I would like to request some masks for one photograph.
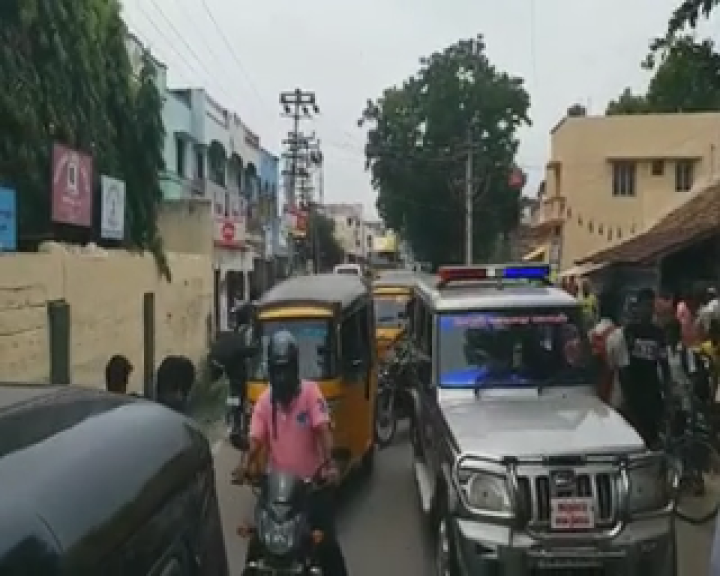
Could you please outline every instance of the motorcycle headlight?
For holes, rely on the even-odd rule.
[[[298,538],[298,523],[296,519],[292,519],[279,522],[274,519],[268,511],[264,510],[259,512],[258,525],[258,535],[261,542],[270,554],[277,556],[283,556],[288,554],[295,548]]]
[[[660,510],[666,507],[672,498],[673,486],[678,473],[662,459],[628,470],[629,490],[629,508],[631,513],[636,514],[646,513]]]
[[[491,473],[475,471],[460,471],[460,484],[466,499],[470,507],[485,512],[511,514],[512,507],[508,483],[505,477]]]

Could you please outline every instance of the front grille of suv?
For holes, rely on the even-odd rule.
[[[587,497],[592,498],[594,502],[597,530],[604,530],[613,527],[617,521],[618,503],[618,494],[615,474],[607,472],[579,472],[575,473],[573,485],[564,491],[556,492],[555,496],[580,497]],[[553,490],[551,483],[551,476],[547,473],[519,475],[518,481],[520,505],[529,521],[530,526],[539,531],[549,532],[551,528],[550,516],[551,512],[551,497]]]

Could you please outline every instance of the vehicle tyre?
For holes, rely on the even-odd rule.
[[[375,428],[374,432],[376,445],[381,448],[389,446],[394,439],[397,429],[397,418],[395,412],[394,394],[392,390],[388,389],[380,390],[376,400],[375,421]]]
[[[692,525],[702,525],[713,521],[716,517],[720,508],[720,454],[716,446],[706,439],[687,437],[683,437],[673,442],[668,449],[669,457],[678,463],[678,468],[681,472],[680,486],[676,495],[675,514],[678,519]]]
[[[361,462],[361,466],[360,470],[363,478],[367,478],[371,477],[374,469],[376,447],[373,444],[366,452],[363,456]]]

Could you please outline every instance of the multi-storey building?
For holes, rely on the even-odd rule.
[[[720,159],[720,113],[689,113],[565,118],[551,131],[551,156],[531,224],[536,240],[535,258],[542,258],[565,270],[584,257],[640,233],[686,200],[694,186],[707,182],[718,170]]]

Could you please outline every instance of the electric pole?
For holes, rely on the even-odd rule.
[[[287,188],[288,204],[294,207],[296,202],[298,171],[298,155],[302,146],[303,137],[300,131],[300,122],[304,119],[311,119],[314,114],[319,114],[320,110],[317,104],[315,93],[297,88],[293,91],[281,92],[280,97],[280,103],[283,108],[283,116],[291,118],[293,123],[293,127],[285,143],[288,147],[287,152],[283,155],[289,165],[283,170],[283,174],[289,178]]]
[[[465,204],[466,226],[465,232],[466,248],[465,252],[466,258],[466,265],[471,266],[473,263],[473,215],[474,193],[474,177],[472,128],[468,129],[467,143],[468,147],[466,165],[465,190]]]

